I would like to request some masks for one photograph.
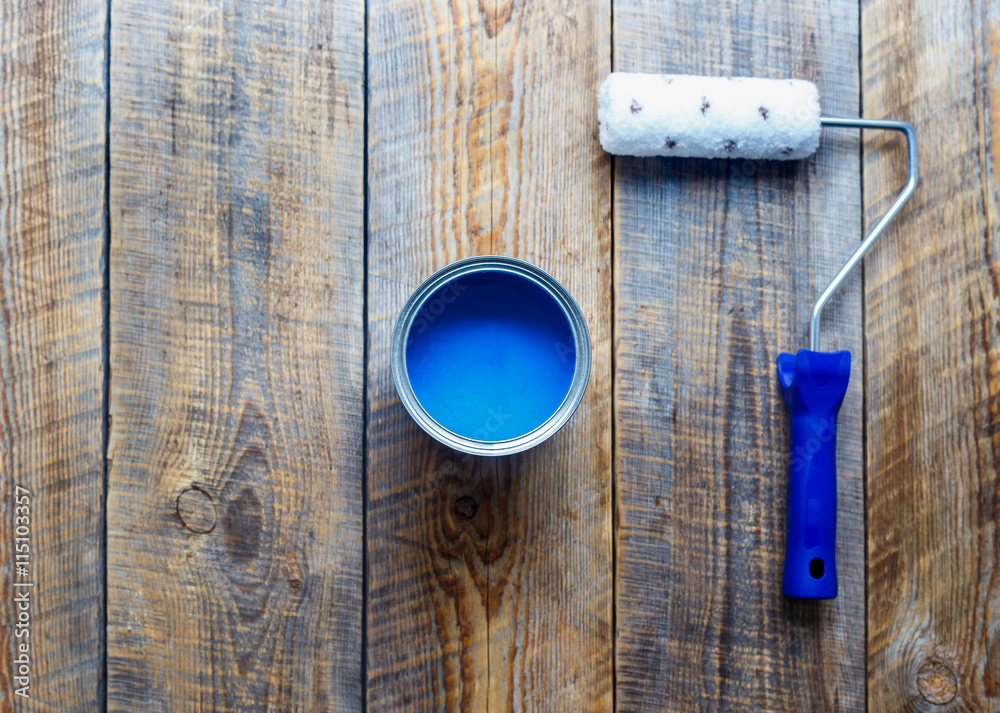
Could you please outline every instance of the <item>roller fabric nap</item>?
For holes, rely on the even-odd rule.
[[[795,160],[807,157],[817,150],[820,132],[820,111],[818,91],[814,83],[797,79],[732,78],[624,73],[610,74],[600,87],[598,112],[600,143],[607,152],[618,155]]]

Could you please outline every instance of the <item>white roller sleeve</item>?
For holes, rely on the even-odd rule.
[[[598,112],[600,143],[607,152],[618,155],[699,157],[704,158],[801,159],[817,151],[820,131],[820,111],[817,87],[813,83],[802,80],[782,80],[738,77],[734,78],[624,73],[611,73],[600,87]]]

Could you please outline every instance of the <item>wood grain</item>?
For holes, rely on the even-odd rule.
[[[363,6],[360,0],[270,2],[119,1],[112,8],[111,125],[111,428],[108,515],[108,709],[114,711],[356,711],[361,707],[363,271]]]
[[[827,308],[823,326],[823,349],[849,349],[855,354],[852,381],[840,415],[838,449],[838,537],[839,599],[827,602],[794,601],[780,596],[789,423],[776,384],[777,353],[806,347],[811,303],[858,243],[860,224],[858,136],[850,132],[824,131],[818,155],[800,162],[709,161],[670,159],[615,159],[615,403],[617,503],[617,710],[623,711],[855,711],[864,709],[864,534],[862,507],[860,275],[854,275]],[[824,112],[836,116],[858,115],[857,5],[848,1],[710,5],[686,0],[654,8],[648,2],[617,0],[614,7],[614,66],[617,71],[672,72],[729,76],[800,77],[817,82]]]
[[[921,177],[917,193],[866,262],[866,394],[868,410],[869,620],[869,702],[871,711],[1000,711],[1000,553],[997,478],[1000,467],[1000,63],[1000,2],[978,1],[963,4],[865,1],[862,14],[864,110],[867,116],[900,118],[912,122],[918,135]],[[905,180],[905,148],[899,139],[872,133],[864,144],[864,201],[867,221],[876,220]]]
[[[8,0],[0,3],[0,348],[0,581],[0,710],[80,712],[96,710],[100,704],[103,647],[101,558],[104,420],[103,281],[105,165],[105,51],[106,3],[89,0],[49,3]],[[12,679],[21,644],[29,645],[29,700],[14,694],[25,682]],[[15,527],[28,528],[27,573],[18,574],[14,559]],[[14,596],[28,592],[30,625],[17,634]],[[28,500],[15,507],[15,488],[26,488]],[[35,584],[34,588],[12,588],[12,582]]]
[[[610,164],[596,143],[596,88],[610,68],[610,3],[548,0],[488,3],[404,0],[370,5],[369,36],[370,97],[369,132],[369,553],[370,569],[368,689],[370,711],[608,711],[612,710],[610,372]],[[389,337],[400,308],[413,289],[436,269],[464,256],[493,253],[517,256],[545,268],[570,289],[586,314],[595,353],[587,396],[569,424],[550,441],[528,453],[506,458],[467,458],[436,444],[413,423],[397,399],[389,373]]]

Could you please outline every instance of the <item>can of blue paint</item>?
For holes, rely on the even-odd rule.
[[[458,261],[436,272],[419,286],[403,307],[394,330],[391,348],[391,369],[395,387],[405,408],[424,431],[445,445],[467,454],[493,456],[522,452],[547,440],[570,419],[583,397],[589,377],[591,356],[589,332],[582,312],[567,290],[548,273],[526,262],[504,256],[481,256]]]

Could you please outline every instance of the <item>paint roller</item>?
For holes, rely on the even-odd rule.
[[[835,598],[837,594],[835,543],[837,487],[835,453],[838,414],[848,386],[851,358],[849,351],[820,352],[820,325],[822,310],[913,193],[917,182],[917,150],[914,129],[903,121],[821,117],[818,90],[814,84],[805,80],[612,73],[599,88],[599,139],[604,150],[616,155],[793,160],[805,158],[816,152],[822,128],[888,129],[904,133],[908,145],[909,177],[902,191],[818,298],[812,309],[809,332],[809,349],[777,356],[777,372],[780,388],[790,419],[785,558],[782,591],[785,596],[815,599]]]

